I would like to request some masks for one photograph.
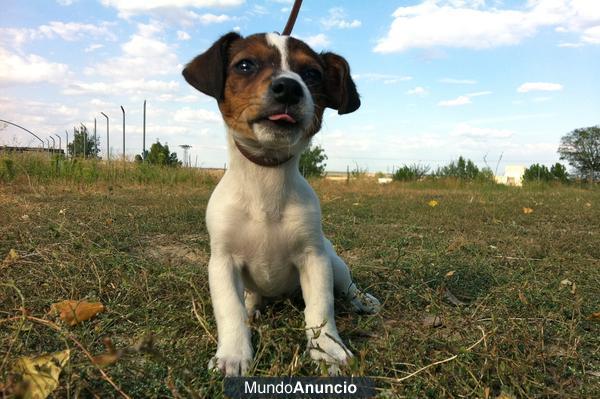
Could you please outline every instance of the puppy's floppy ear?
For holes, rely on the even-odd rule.
[[[325,76],[325,87],[328,100],[327,107],[338,110],[338,114],[342,115],[356,111],[360,106],[360,98],[350,74],[350,68],[346,60],[342,57],[330,52],[320,54],[326,67]]]
[[[228,59],[228,51],[230,44],[236,40],[241,39],[240,35],[234,32],[230,32],[219,39],[207,50],[203,53],[194,58],[191,62],[187,64],[182,73],[187,82],[198,90],[214,98],[218,101],[223,100],[224,89]]]

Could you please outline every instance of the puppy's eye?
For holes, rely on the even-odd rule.
[[[252,73],[257,70],[257,65],[252,61],[247,59],[245,59],[240,61],[235,65],[235,69],[239,72],[241,73],[248,74]]]
[[[300,75],[304,81],[308,84],[314,84],[319,83],[322,79],[322,75],[320,71],[314,68],[305,68],[300,74]]]

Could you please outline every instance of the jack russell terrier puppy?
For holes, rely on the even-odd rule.
[[[352,280],[348,267],[337,255],[331,243],[323,235],[319,201],[314,191],[299,172],[299,158],[321,126],[324,109],[328,107],[337,110],[339,114],[351,113],[359,108],[360,100],[346,60],[333,53],[318,54],[302,41],[275,33],[257,34],[244,38],[233,32],[220,37],[208,50],[191,61],[182,72],[186,81],[200,91],[215,98],[226,124],[229,149],[229,167],[212,194],[207,207],[206,222],[210,237],[211,253],[208,267],[210,292],[218,331],[218,344],[216,354],[209,362],[209,369],[218,369],[229,377],[247,373],[253,358],[249,320],[256,316],[263,299],[291,293],[300,287],[306,307],[304,311],[309,354],[316,361],[325,361],[333,374],[353,356],[338,335],[334,317],[334,294],[347,299],[358,312],[376,313],[381,305],[376,298],[360,291]]]

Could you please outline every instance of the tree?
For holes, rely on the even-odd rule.
[[[299,166],[300,171],[304,177],[320,177],[324,175],[325,171],[326,163],[324,162],[327,158],[323,148],[317,145],[311,147],[303,152],[300,157]]]
[[[537,164],[532,164],[529,168],[525,169],[523,177],[523,181],[528,182],[545,182],[556,181],[565,183],[568,182],[568,174],[565,166],[559,163],[553,164],[549,170],[545,165]]]
[[[157,142],[152,144],[152,145],[146,159],[149,163],[153,164],[171,166],[180,166],[181,162],[177,159],[177,155],[175,152],[171,153],[169,149],[168,144],[162,145],[158,139]]]
[[[67,145],[67,150],[69,154],[73,157],[84,157],[84,152],[86,158],[97,158],[100,151],[99,146],[99,139],[97,136],[95,142],[93,136],[88,131],[86,127],[81,127],[79,128],[75,128],[75,131],[73,141]]]
[[[552,180],[552,175],[549,169],[544,165],[536,163],[531,165],[530,167],[525,169],[523,176],[523,181],[528,182],[542,181],[545,182]]]
[[[600,178],[600,125],[590,127],[575,129],[561,138],[561,143],[558,149],[561,160],[567,160],[581,178],[587,178],[590,183]]]

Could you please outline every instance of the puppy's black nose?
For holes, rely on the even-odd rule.
[[[304,94],[302,88],[300,84],[297,80],[290,78],[285,77],[281,77],[276,79],[271,83],[270,90],[272,94],[274,99],[278,102],[282,104],[289,105],[294,105],[298,103],[302,98]]]

